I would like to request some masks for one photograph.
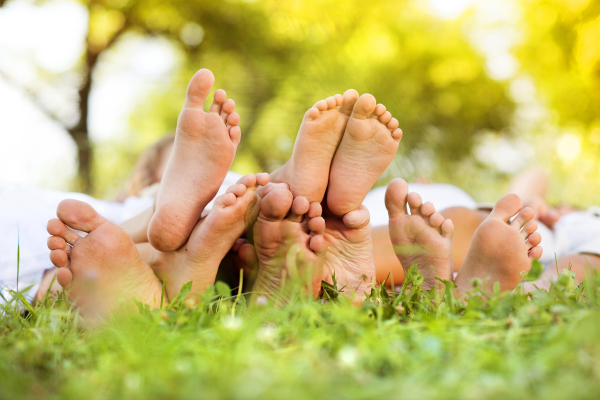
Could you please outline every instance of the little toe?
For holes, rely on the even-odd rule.
[[[310,207],[310,204],[306,197],[302,196],[297,196],[293,201],[290,214],[287,219],[293,222],[301,222],[304,218],[304,216],[308,211]]]
[[[62,250],[52,250],[50,253],[50,259],[53,265],[54,265],[59,268],[67,268],[69,265],[69,260],[68,256],[66,252]]]
[[[425,202],[421,207],[421,214],[426,217],[431,217],[436,211],[434,206],[433,203],[429,202]]]
[[[518,213],[521,208],[522,203],[520,198],[515,194],[510,194],[501,198],[495,205],[490,213],[490,217],[500,219],[508,223],[511,218]]]
[[[383,115],[386,111],[386,107],[382,104],[377,104],[371,115],[368,117],[374,119],[379,119],[379,117]]]
[[[286,217],[291,207],[293,200],[293,196],[290,191],[282,187],[274,187],[268,194],[264,196],[261,202],[261,210],[260,212],[263,218],[273,221],[282,220]]]
[[[407,205],[408,185],[403,179],[397,178],[390,182],[386,190],[385,197],[385,206],[388,211],[389,218],[395,218],[402,215],[407,215]]]
[[[317,235],[323,235],[326,227],[326,224],[324,218],[320,217],[317,217],[309,219],[308,224],[308,228],[311,232],[312,234]]]
[[[430,223],[433,227],[437,228],[441,227],[441,226],[444,222],[445,221],[443,216],[438,212],[435,213],[430,216]]]
[[[452,238],[454,230],[454,227],[453,223],[450,219],[446,219],[442,224],[441,226],[442,236],[445,238]]]
[[[526,207],[524,207],[513,220],[510,224],[511,226],[516,228],[520,230],[524,225],[526,222],[532,220],[534,217],[535,213],[532,208]]]
[[[235,106],[235,102],[231,99],[227,99],[223,104],[220,114],[221,118],[222,118],[223,122],[227,123],[228,119],[229,116],[234,112]],[[238,118],[239,119],[239,115]]]
[[[542,256],[543,252],[543,251],[542,247],[538,246],[531,248],[528,253],[529,258],[537,260]]]
[[[359,97],[359,95],[357,91],[353,89],[348,89],[343,95],[341,104],[338,110],[339,112],[349,116],[351,115],[353,108]]]
[[[318,217],[322,215],[322,205],[318,202],[314,202],[310,203],[309,209],[307,213],[308,218],[314,218]]]
[[[67,228],[67,227],[61,220],[57,219],[50,219],[47,225],[47,229],[48,233],[54,236],[58,236],[63,238],[68,244],[74,245],[77,240],[81,238],[81,236]]]
[[[365,206],[363,204],[357,209],[349,212],[343,216],[342,220],[346,227],[353,229],[361,229],[369,224],[370,220],[370,216],[369,212]]]
[[[202,109],[214,83],[215,78],[211,71],[207,69],[201,69],[193,76],[187,88],[186,99],[184,106],[186,108],[191,108]]]
[[[326,111],[328,107],[327,101],[325,100],[320,100],[313,105],[313,108],[316,108],[318,111],[323,112],[321,111]]]
[[[56,276],[57,281],[61,286],[62,288],[66,290],[70,288],[73,278],[72,272],[70,269],[66,268],[61,268],[57,271]]]
[[[537,232],[535,232],[530,235],[529,236],[526,241],[528,244],[530,249],[531,248],[537,246],[540,244],[542,239],[540,234]]]
[[[248,174],[239,179],[236,183],[237,184],[241,184],[246,186],[247,187],[251,187],[256,185],[257,181],[257,176],[254,174]]]
[[[77,200],[68,199],[60,202],[57,208],[57,215],[60,220],[73,229],[85,232],[90,232],[107,221],[106,219],[99,214],[88,204]]]
[[[241,130],[239,126],[234,126],[229,129],[229,135],[231,140],[236,146],[240,143],[241,137]]]
[[[209,109],[209,112],[220,114],[222,110],[223,102],[225,101],[226,97],[226,92],[222,89],[217,89],[214,94],[213,101]]]
[[[391,121],[392,117],[391,113],[388,111],[386,111],[379,119],[381,123],[386,124],[387,124]]]
[[[376,107],[376,102],[375,97],[370,94],[366,93],[359,97],[359,98],[356,102],[352,111],[351,117],[357,119],[363,120],[368,118],[372,114]]]
[[[414,215],[421,214],[422,199],[420,195],[417,193],[412,192],[414,193],[409,193],[407,197],[407,201],[409,206],[411,215]]]
[[[395,118],[391,118],[387,124],[387,128],[392,132],[394,132],[399,126],[399,121]]]

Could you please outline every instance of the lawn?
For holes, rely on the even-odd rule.
[[[24,302],[4,304],[0,321],[0,399],[136,399],[175,398],[238,399],[352,399],[356,398],[449,399],[550,399],[596,398],[600,397],[600,275],[590,276],[577,288],[569,271],[564,271],[549,292],[539,290],[531,299],[522,293],[497,293],[487,302],[476,289],[467,299],[455,299],[449,282],[444,296],[421,292],[419,276],[414,269],[406,281],[412,284],[411,294],[402,289],[398,294],[374,288],[366,302],[348,299],[333,289],[324,290],[327,300],[315,301],[293,290],[288,307],[276,308],[269,304],[247,307],[246,298],[220,284],[206,292],[198,306],[176,300],[169,308],[152,310],[139,304],[140,311],[132,315],[113,315],[109,324],[93,329],[86,328],[72,305],[59,296],[24,312]]]

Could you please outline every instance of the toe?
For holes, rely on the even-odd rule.
[[[383,115],[386,111],[386,107],[382,104],[377,104],[374,110],[370,116],[368,117],[375,119],[379,119],[379,117]]]
[[[328,107],[327,101],[325,100],[320,100],[314,104],[313,108],[316,108],[318,111],[323,112],[321,111],[326,111]]]
[[[293,194],[288,190],[281,187],[274,187],[268,194],[264,196],[261,202],[261,216],[265,219],[273,221],[282,220],[286,217],[291,207],[293,200]]]
[[[214,76],[210,70],[206,69],[201,69],[194,75],[189,84],[187,90],[186,99],[184,107],[195,108],[202,109],[206,99],[210,92],[214,83]]]
[[[287,183],[279,182],[280,183],[274,182],[270,182],[262,188],[263,189],[256,192],[263,198],[269,194],[270,192],[276,188],[282,188],[289,191],[289,186]]]
[[[372,114],[376,107],[376,102],[375,97],[367,93],[360,96],[360,97],[356,102],[352,111],[351,117],[357,119],[363,120],[368,118]]]
[[[253,174],[249,174],[245,176],[244,176],[237,181],[237,184],[241,184],[246,186],[247,187],[251,187],[256,185],[257,181],[257,176]]]
[[[337,99],[333,96],[326,98],[326,100],[328,109],[332,109],[337,107],[336,100]]]
[[[538,259],[542,256],[543,252],[543,251],[542,247],[538,246],[532,248],[530,249],[528,254],[529,258],[537,260]]]
[[[231,99],[227,99],[223,105],[220,114],[221,117],[224,122],[227,123],[229,115],[234,112],[235,106],[235,102]]]
[[[238,126],[240,121],[240,117],[238,113],[237,112],[233,112],[229,114],[228,115],[225,121],[229,127],[231,127]]]
[[[70,288],[73,278],[73,276],[71,270],[67,268],[61,268],[56,272],[56,277],[57,281],[61,286],[65,290]]]
[[[526,222],[520,232],[524,239],[526,238],[537,230],[538,226],[537,222],[533,220],[531,220]]]
[[[73,229],[85,232],[90,232],[107,221],[105,218],[100,215],[88,204],[77,200],[68,199],[60,202],[57,208],[57,215],[60,220]]]
[[[240,142],[241,138],[241,130],[239,126],[234,126],[229,129],[229,134],[230,138],[234,144],[235,145],[237,146]]]
[[[49,250],[61,250],[68,254],[69,255],[71,251],[71,246],[69,246],[63,238],[58,236],[52,236],[48,238],[47,242],[47,246]]]
[[[308,223],[308,227],[312,234],[317,235],[323,235],[325,230],[326,225],[325,222],[324,218],[320,217],[317,217],[309,219]]]
[[[524,225],[526,222],[532,220],[534,217],[535,213],[532,208],[526,207],[524,207],[513,220],[510,224],[513,227],[520,230]]]
[[[213,101],[209,109],[209,112],[214,112],[212,113],[220,114],[222,110],[223,104],[226,98],[226,92],[222,89],[217,89],[214,94]]]
[[[54,236],[58,236],[63,238],[66,242],[72,245],[79,239],[82,238],[78,234],[68,229],[64,223],[58,219],[50,219],[47,225],[47,229],[48,233]]]
[[[238,196],[237,196],[233,193],[226,193],[217,197],[215,200],[214,204],[213,209],[228,207],[234,205]],[[240,185],[240,186],[244,188],[244,192],[246,188],[244,185]],[[238,185],[234,185],[234,186],[238,186]]]
[[[231,249],[232,251],[237,252],[240,250],[241,246],[249,242],[246,239],[242,238],[241,238],[235,241]]]
[[[420,195],[417,193],[412,192],[414,193],[409,193],[407,197],[407,201],[409,206],[411,215],[416,215],[421,214],[422,199]]]
[[[438,212],[435,213],[430,216],[430,224],[434,227],[436,228],[441,227],[441,226],[444,222],[445,221],[443,216]]]
[[[340,107],[338,111],[348,116],[350,116],[352,112],[353,108],[359,97],[359,95],[357,91],[353,89],[349,89],[344,93]]]
[[[431,217],[436,211],[434,206],[433,203],[429,202],[426,202],[422,205],[421,210],[422,215],[426,217]]]
[[[540,234],[538,232],[534,232],[527,238],[527,242],[530,248],[537,246],[540,244],[542,239]]]
[[[248,243],[241,246],[238,252],[238,256],[239,256],[241,261],[247,265],[245,266],[251,267],[257,265],[258,261],[254,246]]]
[[[306,120],[308,121],[316,119],[320,114],[320,110],[313,106],[308,110],[307,111],[304,116],[304,120]]]
[[[336,94],[334,97],[336,103],[336,107],[338,107],[342,104],[343,100],[343,96],[340,94]]]
[[[393,132],[394,131],[398,128],[399,124],[399,121],[395,118],[391,118],[389,122],[387,124],[388,129]]]
[[[256,176],[256,180],[258,184],[258,185],[263,186],[267,185],[269,183],[270,179],[270,175],[267,173],[258,173],[254,176]]]
[[[346,227],[353,229],[361,229],[369,224],[370,220],[370,215],[367,209],[363,204],[357,209],[349,212],[343,216],[342,220]]]
[[[406,182],[403,179],[397,178],[392,180],[388,186],[385,195],[385,205],[389,215],[389,218],[395,218],[402,215],[407,215],[407,203],[408,187]]]
[[[312,251],[316,253],[315,254],[319,256],[323,256],[326,252],[328,247],[327,241],[325,239],[322,235],[315,235],[317,236],[313,236],[310,240],[309,246]]]
[[[507,223],[521,208],[521,200],[517,195],[513,194],[509,194],[500,199],[495,205],[491,213],[490,212],[490,217],[500,219]]]
[[[392,136],[396,141],[400,141],[401,140],[403,135],[403,131],[401,129],[397,128],[392,131]],[[388,125],[389,127],[389,124]]]
[[[69,260],[68,256],[66,252],[62,250],[52,250],[50,253],[50,259],[53,265],[54,265],[59,268],[67,268],[69,265]]]
[[[237,197],[241,197],[242,196],[246,193],[247,187],[245,184],[239,184],[239,183],[229,187],[226,191],[227,194],[231,193],[233,194]]]
[[[388,111],[386,111],[379,119],[381,123],[386,124],[387,124],[391,121],[392,117],[391,113]]]
[[[454,230],[454,226],[452,220],[448,219],[443,222],[441,226],[442,236],[445,238],[452,238]]]
[[[307,214],[308,218],[314,218],[318,217],[322,215],[322,205],[318,202],[314,202],[310,203],[309,209]]]
[[[304,215],[309,211],[310,204],[306,197],[302,196],[297,196],[293,201],[290,214],[287,219],[293,222],[300,222],[304,219]]]

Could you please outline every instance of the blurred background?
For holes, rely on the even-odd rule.
[[[241,173],[272,171],[288,159],[304,112],[319,99],[353,88],[371,93],[398,118],[405,135],[396,158],[378,184],[385,184],[394,177],[452,183],[468,191],[477,201],[494,201],[503,193],[510,178],[528,166],[540,165],[552,175],[551,201],[583,206],[600,203],[599,179],[600,163],[600,0],[344,0],[169,0],[48,0],[0,0],[0,189],[15,185],[82,191],[103,198],[113,198],[123,187],[140,152],[159,138],[174,131],[188,81],[197,69],[210,68],[216,76],[216,88],[224,88],[240,112],[243,138],[232,169]]]

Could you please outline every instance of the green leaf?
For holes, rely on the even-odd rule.
[[[229,286],[225,283],[221,281],[217,281],[215,284],[215,287],[217,294],[224,298],[228,298],[231,297],[231,290]]]
[[[544,269],[544,266],[537,260],[533,260],[531,264],[531,267],[525,278],[526,281],[534,281],[538,279],[541,275]]]

